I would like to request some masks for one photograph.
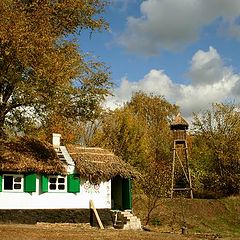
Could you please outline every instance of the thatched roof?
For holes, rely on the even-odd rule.
[[[91,181],[95,183],[99,182],[102,180],[108,180],[118,175],[124,178],[136,177],[138,174],[134,168],[129,164],[125,162],[115,155],[107,150],[99,148],[90,148],[82,147],[78,145],[66,145],[68,152],[75,162],[77,172]]]
[[[38,139],[27,137],[17,137],[19,138],[4,140],[0,138],[0,172],[15,172],[22,173],[33,172],[45,174],[66,174],[66,166],[61,162],[51,144],[37,140]],[[118,175],[124,178],[135,177],[139,175],[135,169],[129,164],[125,162],[115,155],[107,150],[99,148],[87,148],[76,145],[66,145],[68,151],[75,163],[76,172],[81,176],[85,177],[94,183],[98,183],[102,180],[109,180]]]
[[[181,115],[179,112],[171,124],[171,130],[178,129],[188,129],[189,124],[188,123]]]
[[[44,142],[38,140],[34,138],[24,137],[19,137],[15,139],[11,139],[6,140],[0,139],[0,172],[17,172],[21,173],[32,172],[48,174],[66,174],[65,168],[63,164],[59,159],[56,153],[51,144]]]

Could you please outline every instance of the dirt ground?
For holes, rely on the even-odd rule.
[[[130,231],[122,230],[108,229],[100,230],[96,228],[92,228],[88,225],[78,224],[44,224],[40,224],[32,225],[8,224],[0,225],[0,235],[1,240],[23,240],[27,239],[34,240],[38,239],[49,240],[66,240],[68,239],[75,240],[79,239],[84,240],[117,240],[121,239],[128,240],[141,240],[139,239],[148,240],[175,240],[198,239],[219,239],[218,236],[210,235],[206,234],[196,235],[183,235],[180,233],[165,233],[153,231]],[[220,238],[223,239],[238,239],[236,238],[232,238]]]

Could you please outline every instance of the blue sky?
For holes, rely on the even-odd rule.
[[[111,77],[114,84],[114,96],[108,99],[107,106],[113,108],[121,105],[126,101],[130,100],[132,93],[139,90],[163,96],[172,103],[179,105],[183,114],[188,117],[194,112],[206,109],[214,102],[234,101],[238,103],[240,99],[240,56],[239,52],[240,40],[240,0],[147,0],[143,1],[137,0],[112,0],[112,4],[106,10],[105,17],[110,25],[110,32],[93,33],[90,39],[88,33],[82,33],[79,39],[80,48],[84,51],[90,52],[108,65],[112,73]]]

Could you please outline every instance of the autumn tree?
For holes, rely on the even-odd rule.
[[[95,146],[99,144],[110,149],[120,156],[126,161],[130,161],[134,165],[139,165],[140,168],[144,166],[147,161],[169,161],[171,152],[172,137],[169,125],[171,120],[176,113],[178,108],[174,105],[172,105],[160,96],[148,95],[142,92],[137,92],[132,97],[130,101],[123,106],[123,107],[110,112],[104,116],[101,127],[95,137],[94,142]]]
[[[93,60],[88,56],[86,61],[86,56],[79,50],[79,46],[70,40],[69,36],[87,29],[91,31],[100,30],[107,27],[106,22],[102,19],[101,15],[107,3],[105,0],[73,0],[63,1],[59,0],[55,1],[51,0],[0,0],[0,13],[1,17],[0,30],[0,136],[3,137],[7,130],[25,130],[25,127],[37,127],[46,125],[53,126],[57,119],[53,116],[63,117],[63,119],[90,119],[97,115],[99,106],[101,102],[108,93],[110,86],[109,77],[109,73],[105,65],[98,61]]]
[[[134,115],[135,115],[145,123],[146,127],[145,131],[147,131],[148,139],[151,152],[151,158],[155,161],[159,162],[160,161],[164,161],[169,162],[167,161],[171,160],[172,151],[171,147],[172,143],[172,134],[170,130],[170,121],[174,118],[178,111],[178,107],[169,103],[164,97],[160,96],[148,95],[142,92],[137,92],[139,93],[134,94],[131,100],[127,105],[128,108],[130,108]]]
[[[148,224],[151,219],[154,209],[158,207],[160,203],[160,199],[169,195],[170,184],[171,180],[171,170],[172,148],[172,134],[170,130],[170,121],[174,118],[178,111],[178,107],[169,103],[164,97],[160,96],[149,95],[139,92],[133,96],[128,105],[135,115],[145,123],[144,127],[147,135],[149,151],[149,155],[148,158],[149,164],[146,168],[142,170],[143,178],[140,183],[141,189],[147,198],[145,203],[146,211],[145,224]]]
[[[144,122],[135,115],[133,113],[127,106],[123,108],[114,110],[107,113],[102,117],[100,125],[96,133],[93,137],[91,144],[97,146],[101,146],[105,148],[109,149],[115,153],[116,155],[120,157],[125,161],[140,169],[146,167],[148,159],[149,153],[149,147],[148,143],[146,130]]]
[[[217,104],[213,104],[211,109],[194,115],[194,119],[193,123],[194,127],[192,161],[194,168],[194,178],[196,182],[196,186],[199,186],[201,192],[211,192],[217,195],[230,195],[239,193],[240,183],[240,117],[239,108],[233,104],[225,104],[219,103]]]
[[[141,172],[142,178],[136,184],[138,193],[142,191],[147,198],[139,200],[145,202],[146,210],[146,225],[151,217],[153,210],[158,206],[160,198],[168,195],[170,189],[171,175],[172,151],[172,137],[170,129],[170,123],[173,118],[178,112],[178,107],[169,103],[167,100],[160,96],[149,95],[142,92],[137,92],[132,96],[131,100],[122,107],[111,112],[103,118],[103,122],[94,139],[94,144],[109,148],[111,150],[125,161],[130,163],[137,168]]]

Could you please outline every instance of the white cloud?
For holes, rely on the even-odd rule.
[[[228,28],[228,33],[232,36],[240,38],[240,26],[238,25],[236,20],[240,14],[240,0],[180,0],[146,0],[141,3],[140,8],[141,13],[140,17],[129,16],[127,20],[127,26],[124,32],[118,39],[118,42],[131,51],[141,53],[148,55],[157,55],[161,49],[177,50],[197,40],[204,26],[207,26],[217,19],[221,19],[229,29]]]
[[[125,102],[129,101],[131,97],[134,92],[143,91],[148,94],[152,93],[158,95],[166,96],[170,99],[174,100],[175,90],[176,92],[176,87],[171,80],[164,72],[163,70],[157,70],[153,69],[146,75],[145,75],[143,79],[136,82],[130,82],[126,77],[122,78],[122,80],[121,84],[119,88],[115,89],[113,97],[109,97],[107,101],[107,107],[112,108],[112,109],[119,106],[122,106],[124,102]]]
[[[223,66],[223,62],[221,58],[217,52],[214,48],[210,47],[208,52],[205,52],[201,50],[197,51],[193,57],[191,63],[191,67],[188,75],[190,76],[193,82],[191,83],[194,85],[203,85],[216,82],[223,77],[225,69]]]
[[[210,106],[211,103],[223,101],[232,98],[240,100],[240,73],[235,74],[230,66],[225,66],[221,58],[216,49],[210,47],[208,51],[205,52],[201,50],[197,51],[192,58],[191,64],[188,75],[191,77],[191,83],[187,85],[174,83],[174,81],[168,77],[166,73],[162,70],[153,69],[140,80],[136,82],[130,82],[127,78],[123,78],[120,87],[114,90],[115,96],[108,99],[107,106],[113,108],[120,106],[125,102],[130,100],[133,92],[141,91],[158,95],[164,96],[167,100],[180,106],[182,113],[186,116],[190,116],[192,112],[196,112]]]

